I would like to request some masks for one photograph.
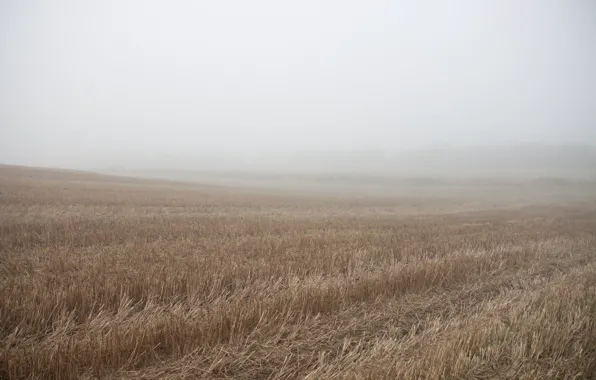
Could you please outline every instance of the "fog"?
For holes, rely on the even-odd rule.
[[[281,171],[292,156],[296,165],[309,155],[312,169],[331,156],[349,156],[354,152],[373,152],[387,157],[420,150],[437,152],[484,147],[557,147],[557,152],[572,152],[581,143],[583,165],[589,166],[594,153],[584,153],[596,144],[596,4],[590,0],[398,1],[239,1],[161,1],[5,0],[0,2],[0,163],[75,168],[201,168],[236,167],[246,170],[266,166],[283,156]]]

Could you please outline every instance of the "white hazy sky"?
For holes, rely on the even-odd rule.
[[[166,155],[190,157],[204,152],[227,153],[278,152],[288,150],[399,149],[440,144],[472,145],[481,144],[584,142],[596,144],[596,3],[591,0],[384,0],[218,1],[148,0],[0,0],[0,163],[72,166],[95,165],[138,157]]]

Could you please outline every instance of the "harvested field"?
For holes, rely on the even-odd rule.
[[[527,195],[513,201],[511,188],[507,197],[486,199],[468,189],[457,196],[441,197],[439,187],[434,196],[378,196],[277,192],[103,176],[95,174],[0,166],[0,378],[13,379],[456,379],[596,379],[596,193],[592,184],[573,183],[573,197]]]

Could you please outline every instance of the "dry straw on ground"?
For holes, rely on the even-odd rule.
[[[390,379],[498,378],[503,379],[596,378],[596,193],[580,199],[514,203],[464,198],[367,197],[299,196],[55,171],[2,167],[0,177],[0,378],[17,379]]]

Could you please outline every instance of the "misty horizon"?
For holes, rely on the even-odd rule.
[[[596,7],[591,1],[470,1],[370,2],[308,1],[296,3],[224,1],[220,2],[96,1],[62,0],[51,4],[40,0],[2,2],[0,14],[0,163],[85,169],[119,166],[137,168],[200,168],[218,157],[226,165],[248,170],[259,161],[315,155],[309,167],[324,163],[326,156],[369,151],[387,155],[427,151],[483,149],[487,147],[570,150],[570,146],[593,151],[596,142]]]

